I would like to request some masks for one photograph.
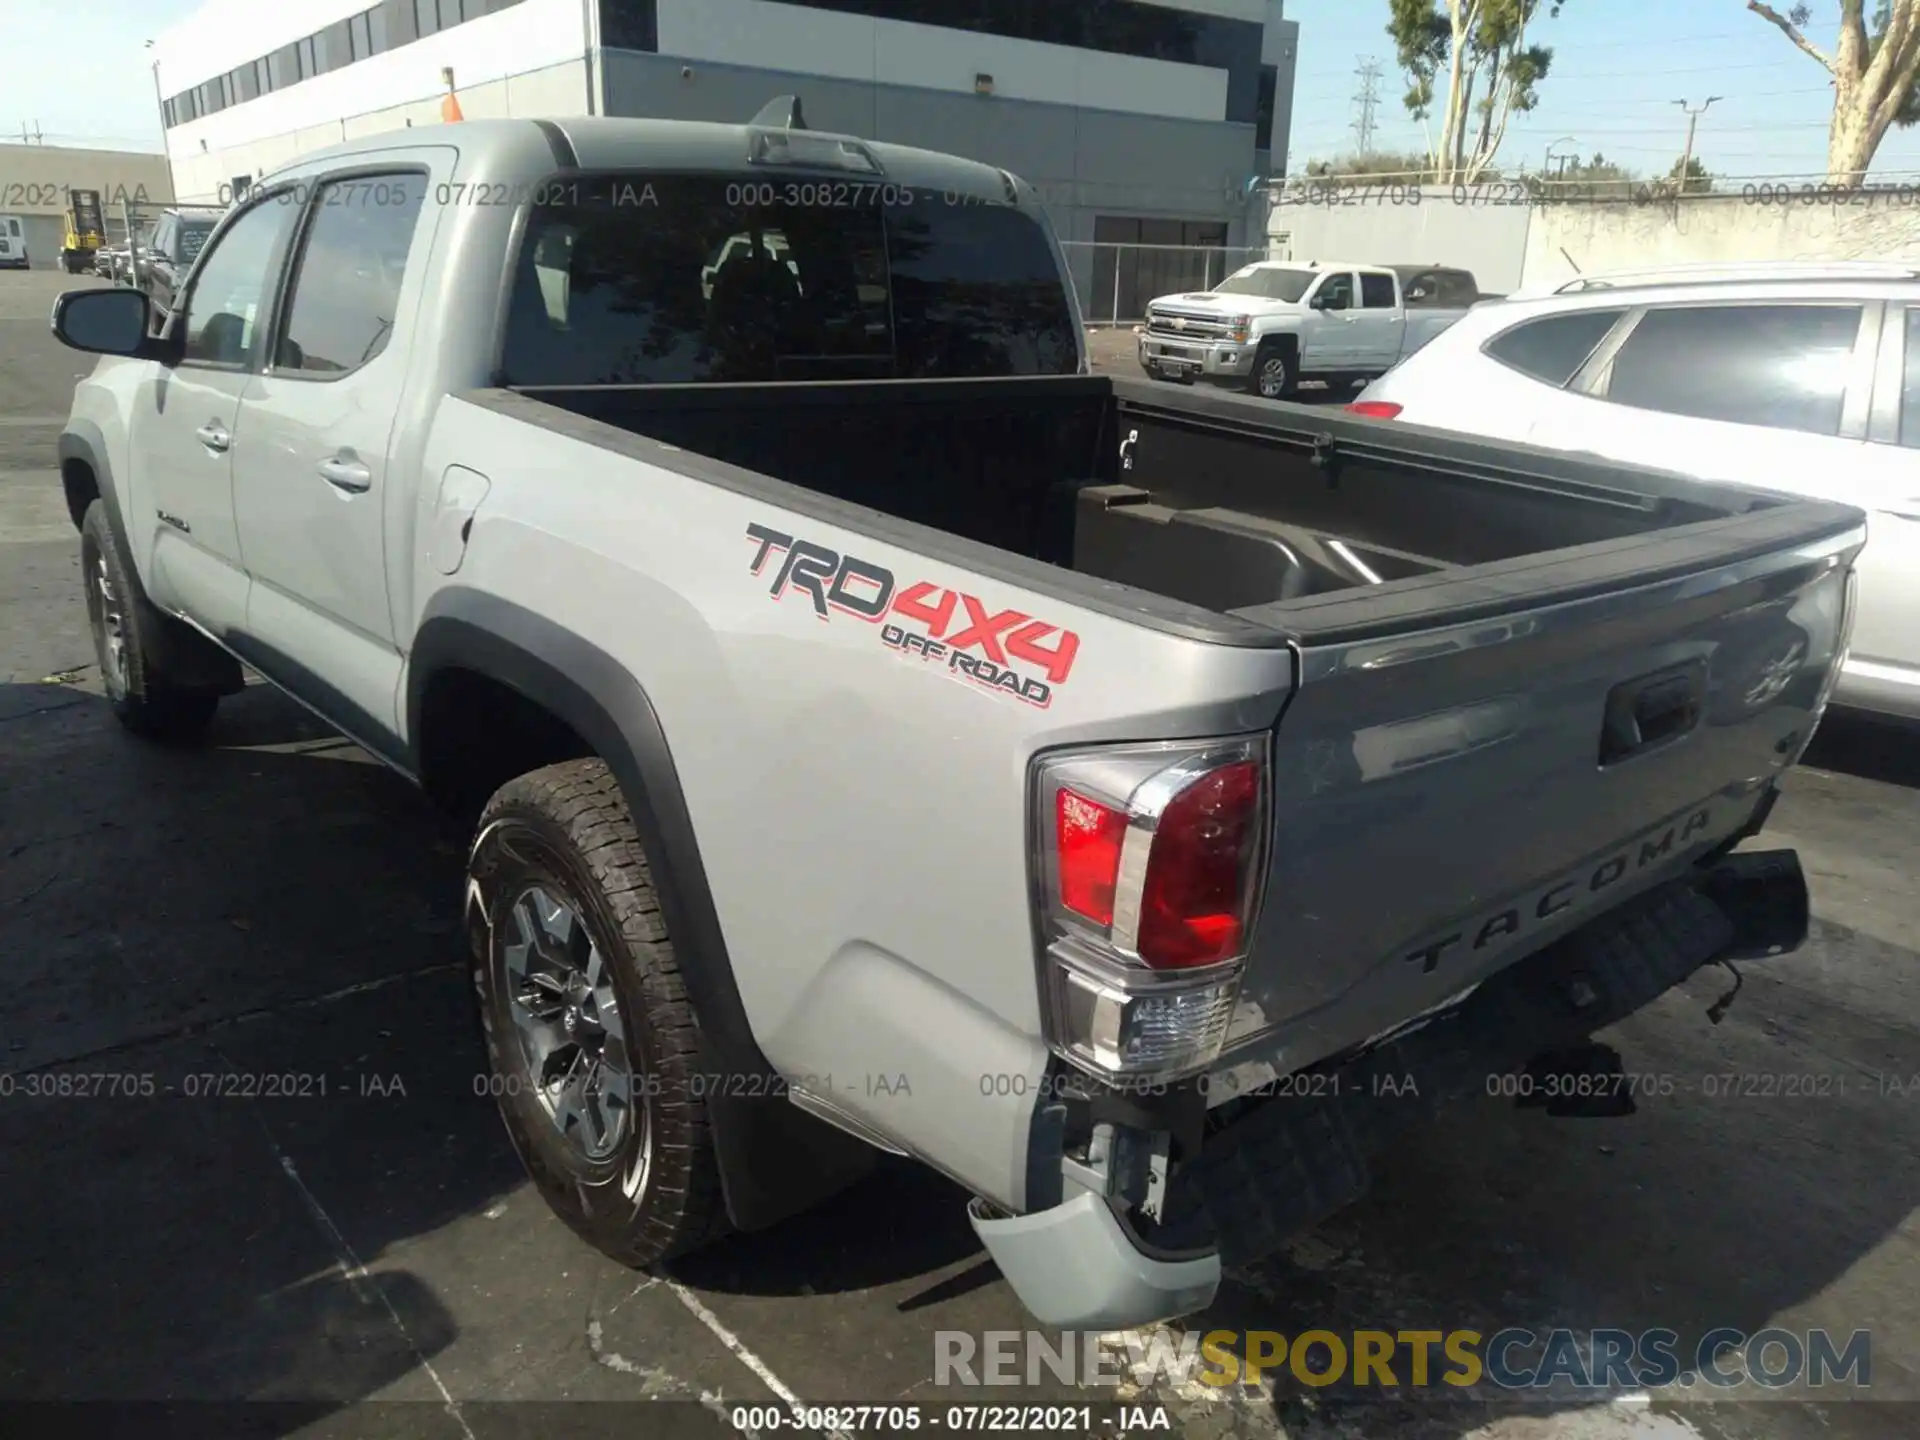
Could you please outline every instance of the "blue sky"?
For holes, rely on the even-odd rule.
[[[1540,87],[1541,104],[1533,113],[1514,118],[1499,156],[1503,164],[1541,169],[1547,148],[1566,136],[1578,141],[1555,150],[1603,154],[1628,168],[1650,173],[1669,170],[1685,145],[1686,119],[1675,99],[1698,105],[1710,95],[1723,96],[1700,118],[1694,151],[1716,175],[1823,174],[1831,96],[1826,71],[1738,0],[1567,0],[1559,18],[1539,21],[1529,37],[1554,49],[1554,74]],[[1301,24],[1293,130],[1293,166],[1352,150],[1358,62],[1370,57],[1382,62],[1376,148],[1392,150],[1423,149],[1420,124],[1407,117],[1400,100],[1405,88],[1386,29],[1387,0],[1287,0],[1287,16]],[[1875,158],[1874,173],[1920,178],[1920,132],[1892,131]],[[1838,0],[1813,0],[1809,39],[1830,53],[1839,20]]]
[[[1538,24],[1538,39],[1555,47],[1557,73],[1544,84],[1540,109],[1514,121],[1502,152],[1503,162],[1539,168],[1548,146],[1569,136],[1584,156],[1597,150],[1630,168],[1662,173],[1679,157],[1686,120],[1673,100],[1724,96],[1701,120],[1695,150],[1711,170],[1726,176],[1817,174],[1823,170],[1829,98],[1824,71],[1736,0],[1567,0],[1561,17]],[[160,149],[146,39],[198,6],[199,0],[4,0],[8,14],[0,56],[0,135],[17,139],[22,122],[37,122],[49,143]],[[1420,148],[1420,129],[1399,104],[1404,87],[1385,29],[1387,0],[1289,0],[1288,15],[1302,24],[1294,121],[1293,167],[1352,148],[1356,64],[1367,56],[1383,62],[1377,143],[1384,149]],[[1875,172],[1920,179],[1920,131],[1896,131],[1880,149]],[[1811,31],[1816,42],[1829,49],[1838,19],[1838,0],[1816,0]]]

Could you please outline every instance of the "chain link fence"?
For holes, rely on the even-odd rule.
[[[1071,241],[1061,243],[1085,324],[1095,327],[1131,326],[1143,322],[1147,303],[1157,297],[1175,293],[1209,290],[1239,268],[1267,257],[1266,247],[1152,245],[1144,243]]]

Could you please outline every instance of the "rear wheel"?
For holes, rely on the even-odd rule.
[[[621,790],[603,761],[586,759],[549,766],[503,785],[484,808],[469,863],[469,922],[476,989],[502,1117],[518,1154],[551,1208],[582,1237],[623,1264],[646,1266],[698,1247],[727,1229],[707,1110],[699,1031],[643,849]]]
[[[1297,385],[1297,366],[1293,355],[1288,347],[1280,343],[1270,341],[1262,344],[1257,352],[1249,377],[1249,390],[1267,399],[1283,399],[1292,395]]]
[[[132,580],[132,567],[115,539],[104,500],[93,500],[82,520],[82,560],[89,624],[106,697],[116,716],[127,729],[148,738],[171,743],[188,743],[201,737],[217,708],[219,693],[212,689],[192,688],[173,683],[152,660],[147,627],[159,619],[139,599]]]

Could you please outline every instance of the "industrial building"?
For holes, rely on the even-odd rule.
[[[20,224],[29,262],[36,269],[59,269],[65,217],[71,191],[91,191],[98,195],[110,238],[119,238],[124,205],[138,213],[173,201],[167,161],[157,154],[34,144],[0,144],[0,218]]]
[[[663,0],[307,0],[214,0],[156,41],[156,81],[175,186],[182,200],[216,200],[301,153],[365,134],[438,121],[449,68],[465,119],[600,114],[745,122],[776,94],[799,94],[811,127],[962,154],[1012,170],[1037,187],[1063,240],[1226,246],[1263,244],[1266,196],[1256,181],[1285,170],[1298,26],[1282,17],[1282,0]],[[1078,247],[1083,291],[1100,283],[1091,253]]]

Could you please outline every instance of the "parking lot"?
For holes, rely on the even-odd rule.
[[[1024,1392],[935,1386],[935,1332],[1021,1330],[1030,1322],[976,1245],[954,1185],[900,1161],[826,1208],[646,1277],[602,1259],[551,1217],[523,1176],[492,1107],[456,921],[463,844],[402,781],[260,685],[223,704],[205,749],[168,753],[124,736],[101,700],[54,450],[81,358],[48,335],[47,311],[65,276],[0,276],[0,1000],[0,1401],[169,1401],[194,1434],[240,1433],[385,1436],[733,1434],[735,1405],[1005,1402]],[[1727,989],[1725,972],[1705,972],[1610,1035],[1634,1073],[1777,1078],[1643,1100],[1626,1120],[1559,1120],[1491,1096],[1464,1105],[1384,1161],[1371,1196],[1251,1273],[1234,1275],[1194,1331],[1674,1329],[1686,1342],[1716,1327],[1871,1332],[1871,1387],[1714,1404],[1601,1395],[1527,1407],[1499,1395],[1314,1389],[1279,1371],[1267,1387],[1122,1389],[1183,1435],[1335,1440],[1896,1437],[1920,1432],[1920,735],[1835,716],[1796,774],[1762,844],[1798,847],[1815,893],[1815,934],[1799,954],[1745,968],[1742,993],[1717,1027],[1705,1011]],[[1099,363],[1136,374],[1129,333],[1098,343]],[[289,1409],[203,1410],[196,1403],[288,1401]]]

